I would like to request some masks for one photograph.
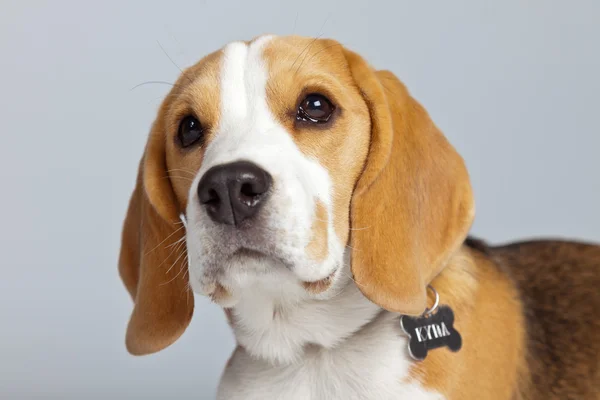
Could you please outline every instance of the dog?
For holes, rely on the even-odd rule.
[[[600,245],[564,240],[538,240],[493,247],[468,235],[475,215],[474,197],[464,161],[401,82],[391,72],[374,70],[362,57],[334,40],[264,35],[250,41],[230,43],[184,71],[162,103],[149,135],[124,223],[119,264],[120,275],[135,304],[126,332],[126,348],[134,355],[152,354],[169,346],[183,334],[193,315],[194,291],[221,305],[238,342],[219,383],[218,399],[600,399]]]

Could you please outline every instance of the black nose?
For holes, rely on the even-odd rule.
[[[254,216],[264,203],[270,189],[272,181],[270,174],[253,163],[245,161],[239,161],[213,167],[207,171],[201,179],[198,186],[198,194],[200,203],[206,208],[208,214],[213,221],[229,225],[239,226],[241,222]]]

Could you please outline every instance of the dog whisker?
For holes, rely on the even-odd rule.
[[[166,274],[168,274],[176,264],[181,258],[183,256],[186,254],[186,250],[183,250],[181,253],[174,262],[171,266],[165,273]]]
[[[352,275],[348,273],[343,269],[340,272],[340,273],[353,281],[358,287],[362,288],[366,288],[367,286],[356,281]],[[350,265],[348,264],[344,264],[342,268],[346,268],[350,269]]]
[[[146,81],[138,84],[129,89],[132,91],[139,87],[151,84],[159,84],[166,85],[175,86],[175,84],[167,81],[161,81],[156,80],[152,81]]]
[[[171,248],[169,247],[175,246],[179,244],[181,244],[181,242],[185,241],[185,236],[182,237],[182,238],[175,242],[170,245],[166,246],[166,248]]]
[[[181,251],[184,246],[185,246],[184,243],[185,242],[184,240],[180,240],[175,247],[175,251],[177,252]]]
[[[185,284],[181,291],[181,292],[180,296],[184,295],[191,291],[192,291],[191,286],[189,280],[185,283]],[[189,296],[186,296],[186,305],[190,304],[189,303]],[[188,271],[186,270],[182,278],[183,279],[185,279],[186,274],[188,274]]]
[[[305,60],[308,55],[313,44],[324,35],[323,34],[322,32],[331,15],[330,13],[326,18],[321,27],[317,36],[310,42],[308,46],[308,50],[305,55],[302,61],[296,70],[296,73],[298,73]]]
[[[180,42],[173,33],[167,25],[165,25],[165,29],[167,30],[169,35],[177,44],[180,48],[178,52],[180,55],[182,54],[189,58],[189,56],[186,51],[181,47],[183,47]]]
[[[332,47],[338,46],[343,47],[343,44],[339,43],[336,43],[322,48],[316,52],[309,58],[308,57],[307,63],[308,63],[317,55],[321,52],[328,49]],[[296,73],[299,72],[300,68],[305,62],[304,59],[296,71]]]
[[[183,172],[188,173],[192,176],[195,176],[196,174],[196,173],[188,169],[180,168],[173,168],[175,169],[170,169],[166,171],[167,173],[176,172]]]
[[[163,179],[172,179],[170,178],[183,179],[192,182],[195,180],[189,177],[180,176],[176,176],[170,175],[172,176],[164,176]]]
[[[159,285],[163,286],[161,285],[166,285],[174,281],[181,273],[184,269],[187,269],[183,266],[186,264],[182,264],[178,273],[172,278],[168,281],[165,282]],[[179,257],[177,261],[176,259],[176,263],[179,259]],[[172,265],[171,269],[173,267]]]
[[[320,38],[320,35],[319,35],[309,42],[305,47],[298,55],[294,62],[290,68],[291,70],[295,65],[296,63],[302,55],[314,42]]]
[[[155,250],[160,246],[172,236],[179,232],[180,230],[184,228],[184,226],[181,226],[169,235],[163,240],[153,248],[144,254],[144,256],[148,255],[150,253]]]
[[[169,55],[159,41],[157,39],[157,43],[163,52],[175,67],[181,72],[182,76],[184,76],[188,79],[190,83],[193,83],[192,79],[187,75],[184,72],[178,65]]]
[[[168,256],[163,259],[163,261],[156,267],[158,268],[162,267],[162,266],[173,254],[173,253],[177,252],[181,250],[181,245],[185,242],[181,242],[180,244],[172,249]]]
[[[308,55],[310,49],[315,42],[322,37],[322,34],[320,34],[312,40],[302,52],[301,54],[305,52],[306,50],[306,52],[300,64],[296,70],[295,72],[297,73],[304,62],[304,61]],[[293,67],[297,60],[296,60],[292,66],[293,69]],[[300,56],[299,54],[298,59]]]

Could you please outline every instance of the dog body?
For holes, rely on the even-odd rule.
[[[361,57],[330,40],[264,36],[249,42],[235,42],[208,56],[184,72],[163,103],[149,137],[125,223],[119,273],[136,303],[127,332],[127,348],[134,354],[148,354],[166,348],[183,333],[193,313],[193,291],[208,296],[223,308],[239,343],[224,372],[217,397],[221,399],[497,399],[600,398],[600,355],[598,311],[600,307],[600,247],[570,242],[537,242],[494,248],[466,237],[474,216],[474,202],[464,162],[393,74],[372,69]],[[428,297],[428,284],[438,292],[441,303],[452,308],[463,345],[457,353],[446,348],[432,349],[423,361],[414,361],[407,350],[408,338],[400,327],[400,315],[420,316],[434,299]]]

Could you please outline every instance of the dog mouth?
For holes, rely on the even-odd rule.
[[[238,301],[241,295],[254,286],[269,285],[279,281],[283,283],[297,285],[311,296],[324,295],[335,286],[339,265],[319,274],[304,274],[302,269],[316,268],[310,264],[304,264],[302,259],[297,259],[278,250],[277,246],[261,243],[260,246],[253,243],[241,243],[231,246],[232,242],[220,248],[221,252],[215,252],[205,259],[203,269],[199,271],[198,285],[194,285],[200,294],[207,295],[213,302],[225,307],[231,307]]]
[[[268,266],[268,268],[282,267],[290,271],[293,271],[293,265],[288,262],[276,252],[242,246],[231,253],[227,258],[227,260],[239,266],[249,264],[255,266],[260,265],[261,271],[263,267]]]
[[[270,258],[266,253],[256,250],[244,247],[240,247],[240,248],[236,250],[232,253],[230,257],[233,258],[243,259],[245,258],[256,259],[260,260],[263,259]]]
[[[286,267],[286,269],[291,270],[291,267],[282,260],[278,258],[260,251],[244,247],[241,247],[232,254],[231,258],[236,258],[241,261],[246,260],[260,261],[269,260],[273,260]],[[334,268],[327,277],[314,281],[301,281],[301,284],[306,291],[315,295],[320,294],[328,290],[334,283],[338,268]]]
[[[326,291],[333,285],[337,271],[336,267],[328,276],[324,278],[317,281],[307,282],[303,282],[302,284],[305,290],[310,293],[316,295],[320,294]]]

